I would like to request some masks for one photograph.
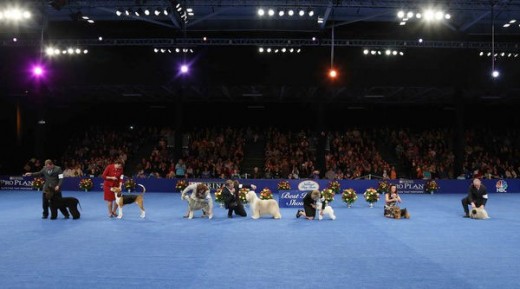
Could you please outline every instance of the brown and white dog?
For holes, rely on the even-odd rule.
[[[182,191],[181,195],[181,199],[188,201],[188,211],[187,215],[188,219],[192,219],[195,211],[199,210],[203,210],[203,217],[207,216],[209,219],[213,219],[213,202],[211,196],[210,191],[206,185],[202,184],[195,183],[188,186]],[[191,195],[187,194],[191,191]]]
[[[123,195],[122,192],[121,188],[117,187],[112,187],[110,190],[114,192],[116,200],[116,204],[118,205],[118,214],[117,218],[121,219],[123,216],[123,206],[127,204],[136,203],[139,207],[141,211],[140,216],[141,218],[145,218],[145,211],[143,203],[143,196],[146,191],[146,189],[143,185],[139,184],[136,184],[142,188],[142,193],[138,195]]]

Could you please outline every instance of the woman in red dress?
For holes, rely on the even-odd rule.
[[[117,187],[121,188],[122,185],[123,175],[122,161],[118,160],[112,164],[108,165],[105,169],[102,175],[103,180],[104,180],[103,184],[104,194],[104,199],[107,203],[108,211],[108,216],[111,217],[117,216],[116,209],[117,211],[117,204],[113,201],[115,201],[115,197],[114,193],[110,189],[113,187]]]

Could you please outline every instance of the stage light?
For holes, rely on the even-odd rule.
[[[370,51],[371,55],[376,55],[377,52],[374,50],[372,50]]]
[[[273,9],[269,9],[268,11],[268,15],[272,17],[272,15],[273,17],[275,13]]]
[[[27,11],[24,11],[23,13],[23,17],[26,19],[31,18],[31,13]]]
[[[163,9],[163,14],[164,16],[168,16],[169,14],[169,9],[165,8],[167,9]]]
[[[164,49],[160,49],[161,53],[165,53],[167,51]]]
[[[302,17],[305,15],[305,11],[303,10],[299,10],[299,16]]]
[[[103,37],[101,36],[99,36],[98,39],[98,41],[103,41]]]
[[[411,11],[407,13],[407,18],[411,18],[414,17],[414,12],[411,12]]]
[[[49,47],[45,50],[46,54],[46,55],[51,56],[55,55],[54,54],[54,50],[55,52],[54,48],[50,47]]]
[[[516,19],[513,19],[509,21],[510,24],[514,24],[516,21]]]
[[[293,16],[294,14],[294,10],[290,9],[289,11],[288,9],[288,14],[289,16]]]
[[[184,64],[182,66],[181,64],[180,71],[183,75],[184,74],[188,73],[189,69],[188,65]]]
[[[363,50],[363,54],[366,55],[370,54],[369,53],[369,51],[370,50],[367,49]]]
[[[289,51],[291,53],[295,52],[294,51],[294,48],[290,48]]]
[[[150,15],[150,10],[149,9],[145,9],[144,12],[145,15],[148,16]]]
[[[392,50],[392,55],[394,55],[394,56],[398,54],[398,52],[394,50],[393,52]]]
[[[402,26],[407,24],[405,23],[407,22],[404,21],[400,22],[399,26],[400,24]]]
[[[257,50],[261,53],[265,52],[264,51],[264,48],[262,47],[261,47]]]
[[[92,24],[96,23],[95,22],[95,21],[91,19],[90,19],[86,21],[89,23]]]
[[[278,53],[279,51],[279,49],[275,49],[274,52],[274,53]]]
[[[284,10],[279,10],[278,13],[279,16],[282,17],[284,16],[285,12]]]
[[[418,19],[421,19],[422,18],[422,14],[420,13],[418,13],[414,16]]]
[[[324,23],[324,19],[325,18],[319,17],[318,16],[317,23],[320,24]]]
[[[167,52],[171,54],[172,53],[171,49],[167,49]]]
[[[442,11],[437,11],[435,14],[435,19],[438,20],[442,20],[444,15]]]
[[[116,15],[119,16],[121,16],[123,14],[118,8],[116,11]]]
[[[495,69],[492,73],[492,77],[494,78],[498,78],[500,76],[500,72],[496,70]]]
[[[264,16],[265,14],[265,10],[261,8],[257,11],[258,16]]]
[[[484,52],[482,50],[479,54],[480,57],[481,55],[481,58],[484,54]]]
[[[314,11],[313,10],[309,10],[308,12],[308,16],[311,17],[315,16],[314,15]]]
[[[400,51],[402,52],[399,52],[400,57],[401,56],[404,56],[404,52]]]
[[[81,50],[78,48],[76,48],[75,53],[77,54],[81,54]]]
[[[203,41],[207,41],[207,37],[203,37]]]
[[[83,54],[88,54],[89,51],[86,49],[84,51],[83,49]]]
[[[419,43],[423,43],[423,39],[421,38],[419,39],[418,40]]]
[[[55,55],[59,55],[60,53],[60,51],[57,47],[55,50],[54,48],[54,53]]]
[[[491,52],[488,52],[487,55],[489,58],[491,56]]]
[[[505,28],[510,27],[510,25],[511,24],[507,23],[502,26]]]
[[[450,14],[446,14],[444,15],[445,19],[449,20],[450,18],[451,20],[451,15]]]
[[[397,13],[397,17],[400,18],[404,18],[405,14],[405,12],[404,11],[400,11]]]
[[[17,42],[17,38],[15,36],[12,40],[13,42]]]
[[[281,51],[283,53],[287,52],[286,51],[286,48],[282,48]]]
[[[159,52],[159,49],[155,48],[154,47],[154,52],[157,53]]]
[[[316,41],[316,37],[312,37],[312,41]]]
[[[299,47],[296,51],[296,53],[300,53],[301,51],[301,49]]]
[[[271,48],[267,48],[266,52],[267,50],[267,53],[271,53],[272,49]]]
[[[176,48],[175,51],[176,53],[180,53],[180,49],[178,48]]]
[[[126,16],[129,16],[131,12],[129,9],[126,9],[124,13],[125,13]]]
[[[40,65],[35,65],[34,67],[33,65],[32,72],[33,76],[38,77],[39,77],[43,76],[44,72],[44,68]]]
[[[434,12],[431,10],[427,10],[424,12],[424,16],[425,20],[429,21],[434,19]]]
[[[157,9],[156,10],[155,8],[154,13],[155,16],[159,16],[161,13],[161,11]]]
[[[328,76],[333,79],[334,79],[338,76],[338,72],[333,68],[331,68],[328,73]]]

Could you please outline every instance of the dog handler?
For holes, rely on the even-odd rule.
[[[468,189],[468,196],[461,200],[463,208],[465,213],[464,217],[469,219],[469,211],[468,206],[470,203],[472,208],[480,208],[484,209],[488,198],[487,189],[481,182],[479,178],[475,178],[471,184]]]
[[[61,188],[63,181],[63,171],[59,166],[55,166],[52,160],[49,159],[44,162],[44,167],[41,171],[32,173],[30,172],[25,173],[24,176],[30,176],[35,177],[42,176],[45,178],[45,182],[43,186],[42,203],[43,212],[42,215],[42,219],[48,218],[49,214],[49,201],[46,197],[46,190],[55,190],[54,196],[58,198],[62,198],[61,193]],[[69,216],[68,212],[63,208],[60,207],[60,210],[67,219]]]
[[[103,180],[104,200],[106,201],[108,210],[108,217],[112,218],[117,216],[117,205],[115,202],[115,197],[114,192],[110,190],[113,187],[117,187],[121,188],[124,175],[123,174],[123,164],[121,160],[117,160],[112,164],[108,165],[105,169],[102,175]]]
[[[304,209],[305,210],[301,210],[301,209],[297,211],[296,218],[298,218],[301,216],[305,217],[308,220],[312,220],[315,218],[317,207],[317,201],[320,199],[321,195],[319,191],[315,190],[307,194],[303,199]],[[322,208],[323,209],[325,204],[326,203],[321,203]]]

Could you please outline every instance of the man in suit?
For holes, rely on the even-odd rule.
[[[239,197],[239,190],[242,188],[249,188],[255,190],[257,186],[253,185],[243,185],[236,181],[230,180],[226,180],[224,188],[222,191],[222,195],[224,200],[225,208],[228,209],[228,218],[233,218],[233,211],[236,213],[234,214],[244,217],[248,216],[241,201]]]
[[[468,196],[462,199],[462,205],[465,213],[464,217],[469,219],[469,212],[468,205],[471,205],[472,208],[480,208],[484,209],[487,202],[488,196],[487,190],[485,186],[481,182],[478,178],[475,178],[472,183],[469,187],[468,192]]]
[[[42,218],[44,219],[48,218],[49,214],[49,201],[47,198],[46,193],[50,190],[54,191],[53,198],[62,199],[61,191],[61,187],[63,182],[63,171],[59,166],[55,166],[52,160],[45,160],[44,166],[42,170],[38,172],[28,172],[23,175],[28,176],[37,177],[42,176],[46,179],[43,187],[42,202],[42,210],[43,208]],[[60,212],[61,211],[65,218],[69,218],[69,213],[64,207],[60,207]],[[53,213],[50,218],[55,220],[57,216],[57,212]]]

